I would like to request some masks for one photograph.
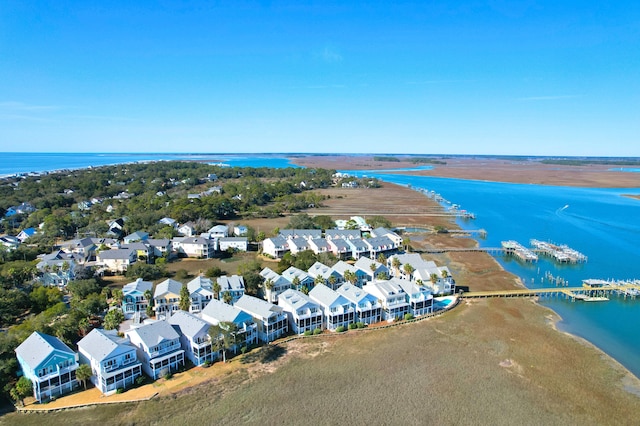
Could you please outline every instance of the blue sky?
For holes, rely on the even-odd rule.
[[[640,2],[566,1],[343,1],[207,1],[1,1],[0,6],[0,151],[101,152],[302,152],[640,156]]]

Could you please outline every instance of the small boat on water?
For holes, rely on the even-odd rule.
[[[603,296],[593,296],[591,297],[587,297],[583,299],[586,302],[595,302],[606,301],[610,300],[607,297]]]

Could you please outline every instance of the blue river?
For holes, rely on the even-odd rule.
[[[624,189],[599,189],[517,184],[391,174],[368,171],[346,171],[353,175],[364,175],[397,184],[435,191],[451,202],[476,215],[476,219],[459,220],[458,224],[465,229],[486,229],[487,238],[478,240],[481,247],[500,247],[502,240],[516,240],[528,247],[531,239],[566,244],[588,256],[588,262],[576,265],[558,265],[542,256],[537,263],[529,264],[500,256],[495,257],[505,269],[519,277],[526,286],[531,288],[555,286],[544,277],[547,272],[565,279],[570,286],[580,286],[583,279],[640,279],[640,200],[626,197],[622,194],[640,194],[640,188]],[[628,300],[613,295],[608,302],[572,302],[563,298],[541,300],[541,304],[550,308],[562,317],[557,328],[586,339],[617,360],[635,375],[640,378],[640,299]]]

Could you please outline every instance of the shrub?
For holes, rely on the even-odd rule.
[[[354,323],[350,323],[348,326],[349,331],[350,330],[358,328],[356,327],[358,326]]]
[[[304,332],[304,336],[311,336],[313,333],[313,331],[309,330],[307,330]]]
[[[167,380],[171,379],[173,375],[172,372],[168,372],[162,377],[166,380]]]
[[[410,320],[414,318],[413,314],[409,313],[407,313],[404,315],[404,319],[406,320]]]
[[[135,383],[138,387],[139,386],[143,385],[145,381],[145,377],[144,376],[140,376],[135,379]]]
[[[313,330],[313,334],[316,335],[318,335],[322,333],[322,329],[321,328],[317,328]]]
[[[335,331],[338,333],[341,333],[347,330],[345,328],[344,326],[338,326]]]
[[[116,393],[119,394],[123,393],[124,392],[124,388],[117,388]]]
[[[356,324],[357,328],[361,329],[366,327],[366,324],[362,322],[357,322]]]

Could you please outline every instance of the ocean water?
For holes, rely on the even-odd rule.
[[[75,169],[108,165],[139,162],[175,160],[190,161],[197,161],[211,163],[223,163],[231,166],[254,167],[272,167],[276,168],[295,167],[285,157],[274,155],[241,155],[219,154],[199,154],[145,153],[136,154],[126,153],[23,153],[5,152],[0,154],[0,176],[6,176],[21,173],[51,171],[65,169]]]
[[[457,221],[465,229],[486,229],[487,238],[478,240],[481,247],[500,247],[501,241],[513,239],[528,247],[532,238],[568,245],[588,256],[588,263],[573,265],[558,265],[543,257],[535,264],[525,264],[512,258],[496,257],[505,269],[521,278],[527,287],[554,287],[552,283],[543,279],[546,272],[565,278],[570,286],[581,286],[583,279],[640,279],[640,201],[626,197],[621,194],[640,194],[640,188],[624,189],[600,189],[500,183],[442,178],[394,175],[368,171],[364,172],[352,171],[348,173],[377,177],[388,182],[436,191],[446,199],[475,214],[477,219]],[[541,300],[541,304],[552,309],[562,317],[558,328],[586,339],[613,357],[640,378],[640,298],[628,301],[613,295],[609,302],[573,302],[561,298]]]

